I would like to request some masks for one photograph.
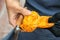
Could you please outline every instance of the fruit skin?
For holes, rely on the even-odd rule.
[[[37,27],[40,28],[49,28],[53,26],[55,24],[53,23],[48,23],[48,19],[52,16],[40,16],[37,12],[33,11],[32,11],[30,15],[26,16],[25,15],[22,23],[21,25],[20,23],[20,26],[22,29],[23,30],[26,32],[33,32]]]

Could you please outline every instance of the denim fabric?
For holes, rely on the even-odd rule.
[[[27,32],[23,33],[23,32],[19,34],[19,40],[55,40],[56,37],[48,30],[46,29],[36,29],[34,32],[30,33],[25,33]]]
[[[36,29],[35,31],[30,33],[24,32],[20,32],[18,36],[18,40],[60,40],[60,37],[53,36],[55,35],[53,34],[48,30],[46,29]],[[7,40],[15,40],[15,38],[13,38],[13,35],[15,34],[11,35],[11,37]]]
[[[54,15],[56,13],[60,12],[60,0],[27,0],[27,2],[28,6],[32,7],[37,10],[42,14],[47,15]]]

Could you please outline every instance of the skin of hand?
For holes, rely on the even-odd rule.
[[[21,16],[21,19],[20,22],[22,22],[22,18],[23,18],[23,16],[28,15],[32,12],[29,10],[20,6],[19,1],[18,0],[5,0],[6,3],[7,11],[8,11],[8,18],[9,18],[9,23],[12,24],[15,28],[17,19],[20,17],[20,15],[23,15],[23,16]],[[18,16],[19,15],[19,16]]]

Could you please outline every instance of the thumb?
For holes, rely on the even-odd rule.
[[[16,26],[17,24],[18,26],[22,23],[23,19],[23,15],[20,15],[16,22]]]

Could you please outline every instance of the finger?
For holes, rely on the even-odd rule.
[[[18,26],[22,23],[23,19],[23,15],[20,15],[18,19],[17,18],[17,22],[16,22]]]
[[[31,13],[31,11],[25,8],[21,7],[16,9],[15,9],[17,13],[20,13],[24,15],[30,15]]]
[[[22,13],[25,17],[25,15],[30,15],[31,13],[31,11],[27,9],[23,9],[22,12]]]
[[[9,11],[8,14],[9,22],[14,28],[16,25],[16,18],[15,20],[16,13],[15,15],[13,11]]]

